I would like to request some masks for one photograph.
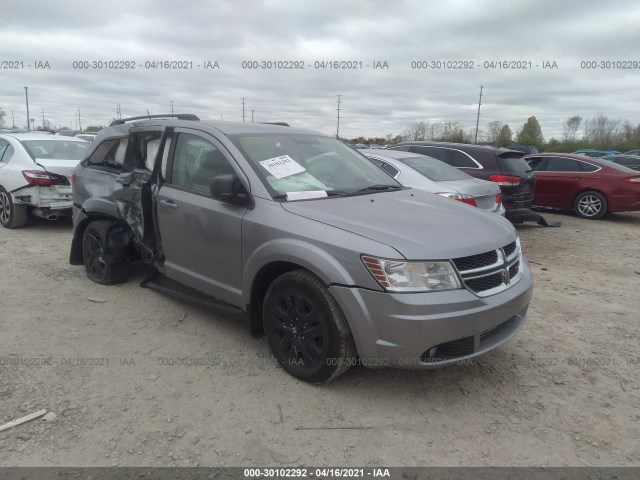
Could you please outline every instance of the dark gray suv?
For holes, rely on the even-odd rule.
[[[149,264],[151,273],[143,284],[248,318],[253,335],[265,335],[278,362],[294,376],[313,383],[328,382],[353,366],[423,368],[469,359],[503,344],[523,326],[532,292],[532,278],[513,225],[501,217],[444,197],[401,186],[359,153],[338,140],[314,132],[267,124],[199,121],[193,114],[117,121],[98,135],[88,158],[77,167],[74,176],[74,227],[70,263],[85,265],[88,277],[99,284],[125,282],[131,261],[141,260]]]

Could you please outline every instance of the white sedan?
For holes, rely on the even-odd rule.
[[[504,216],[505,214],[500,188],[496,183],[472,177],[456,168],[432,157],[404,151],[388,150],[375,150],[368,149],[359,151],[364,155],[403,185],[448,197],[479,208],[483,210]]]
[[[18,228],[25,225],[28,213],[52,220],[61,216],[70,215],[72,204],[71,175],[75,167],[86,155],[91,144],[78,138],[58,136],[38,133],[8,133],[0,135],[0,223],[7,228]]]

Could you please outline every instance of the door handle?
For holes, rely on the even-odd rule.
[[[170,200],[161,200],[158,202],[165,206],[172,209],[177,209],[178,207],[178,205],[172,201]]]

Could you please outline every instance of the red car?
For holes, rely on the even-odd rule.
[[[607,213],[640,210],[640,173],[631,169],[603,160],[579,155],[555,153],[531,154],[524,157],[535,173],[536,181],[533,204],[537,206],[552,207],[567,210],[573,210],[579,217],[589,219],[599,219]]]

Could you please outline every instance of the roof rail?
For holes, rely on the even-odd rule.
[[[116,120],[111,123],[110,126],[120,125],[125,123],[129,121],[149,119],[156,118],[176,118],[180,120],[185,120],[196,121],[201,120],[196,115],[192,114],[157,114],[153,115],[148,115],[132,117]]]

